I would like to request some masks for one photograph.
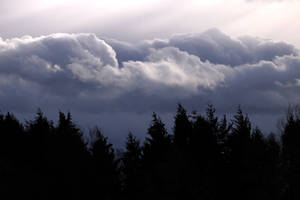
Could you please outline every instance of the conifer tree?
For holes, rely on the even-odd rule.
[[[139,193],[139,189],[141,184],[141,180],[139,180],[141,175],[142,171],[141,172],[142,149],[140,145],[140,141],[134,136],[130,132],[127,137],[126,146],[126,150],[123,155],[122,158],[123,165],[122,169],[124,176],[123,188],[124,190],[125,196],[129,199],[131,199],[140,198]]]
[[[251,175],[248,173],[251,159],[250,158],[251,125],[251,124],[247,115],[244,115],[239,105],[237,112],[234,116],[232,122],[233,123],[232,132],[229,138],[230,156],[229,161],[230,159],[230,165],[229,170],[230,178],[228,183],[229,187],[230,193],[235,198],[242,197],[246,199],[251,194],[245,193],[252,191],[248,187],[247,183],[251,181]],[[230,188],[235,188],[235,190],[231,190]]]
[[[48,120],[43,114],[41,110],[39,109],[34,120],[27,121],[26,124],[26,131],[30,140],[31,141],[27,141],[29,145],[27,146],[30,150],[30,154],[33,156],[32,159],[36,164],[41,165],[45,165],[46,163],[47,153],[49,149],[49,139],[54,130],[53,122]]]
[[[86,185],[80,180],[84,180],[85,175],[86,171],[86,166],[88,155],[86,144],[82,140],[82,133],[78,127],[73,123],[72,118],[70,113],[67,113],[67,117],[63,112],[59,112],[59,117],[58,124],[55,128],[54,133],[50,135],[49,148],[49,161],[47,164],[53,178],[53,188],[50,189],[56,192],[50,193],[51,194],[61,194],[61,198],[81,199],[85,194],[82,189]],[[52,195],[51,198],[55,198]]]
[[[251,129],[251,124],[247,115],[244,115],[240,107],[239,106],[236,115],[234,115],[232,131],[230,138],[231,145],[232,149],[232,155],[234,160],[237,161],[241,161],[241,162],[246,160],[248,155],[250,141]]]
[[[189,145],[191,133],[192,131],[192,125],[188,118],[186,111],[182,106],[183,105],[179,104],[178,103],[177,112],[175,116],[174,127],[173,132],[174,130],[174,141],[177,146],[182,149],[182,148],[186,148]]]
[[[294,199],[299,198],[300,194],[300,182],[299,184],[300,176],[300,120],[300,108],[296,107],[292,108],[290,107],[287,114],[286,119],[286,123],[284,124],[284,128],[282,136],[281,135],[282,141],[282,150],[284,166],[286,171],[285,175],[287,187],[286,194],[285,198]]]
[[[166,152],[170,148],[171,140],[170,136],[165,128],[165,124],[161,121],[160,117],[155,113],[154,112],[152,116],[153,118],[149,128],[148,127],[147,135],[151,136],[146,138],[143,151],[144,155],[144,156],[149,162],[151,161],[158,160],[164,157]]]
[[[103,199],[117,199],[121,189],[121,185],[119,179],[118,162],[115,158],[115,153],[111,143],[108,142],[108,140],[101,132],[97,127],[90,131],[96,136],[96,140],[92,144],[91,150],[91,154],[92,158],[91,163],[92,168],[91,168],[89,173],[90,179],[89,178],[90,184],[89,194],[92,197],[100,197]]]

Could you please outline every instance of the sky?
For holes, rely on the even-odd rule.
[[[300,37],[300,0],[195,0],[112,0],[108,1],[96,0],[9,0],[1,0],[0,7],[0,106],[2,112],[12,111],[21,119],[31,119],[39,106],[51,119],[56,119],[59,110],[72,112],[74,120],[84,129],[97,124],[110,139],[120,145],[130,130],[136,135],[143,137],[151,119],[151,112],[156,111],[166,123],[170,132],[177,104],[179,102],[190,111],[195,109],[203,112],[207,103],[213,103],[216,107],[219,115],[226,114],[232,117],[239,103],[255,124],[267,132],[276,131],[276,123],[283,115],[288,106],[298,104],[300,97]]]
[[[107,1],[97,0],[11,0],[1,0],[0,15],[1,37],[6,38],[17,37],[25,35],[39,36],[59,32],[77,33],[86,32],[90,32],[95,33],[100,36],[104,36],[120,40],[131,41],[139,41],[144,39],[165,38],[177,33],[203,32],[211,28],[217,28],[232,36],[249,35],[277,40],[282,40],[300,46],[298,35],[300,27],[299,16],[300,0],[188,0],[184,1],[178,0],[114,0]]]

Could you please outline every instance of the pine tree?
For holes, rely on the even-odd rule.
[[[0,118],[0,122],[2,122],[0,125],[0,131],[1,129],[0,136],[1,134],[0,145],[1,151],[0,153],[2,157],[7,157],[5,158],[10,159],[15,162],[22,161],[23,161],[24,157],[23,153],[24,153],[23,149],[25,149],[24,136],[24,127],[14,115],[8,112],[5,116],[1,115]]]
[[[140,145],[140,141],[136,139],[136,137],[131,134],[133,133],[129,133],[127,137],[126,148],[126,150],[123,155],[122,159],[124,167],[124,171],[125,175],[127,178],[133,176],[133,174],[135,174],[141,166],[142,150],[141,146]]]
[[[153,118],[149,128],[148,129],[147,134],[151,137],[146,137],[146,138],[143,151],[144,155],[145,158],[150,162],[161,159],[163,158],[166,151],[170,148],[171,140],[170,136],[165,128],[165,124],[161,121],[160,117],[155,113],[154,112],[152,116]]]
[[[123,165],[122,170],[124,174],[124,185],[123,187],[125,195],[128,199],[136,199],[140,198],[139,192],[140,184],[141,186],[141,181],[139,180],[141,175],[142,170],[141,172],[142,149],[140,145],[140,141],[130,133],[129,133],[127,137],[126,146],[126,150],[123,155],[122,158]]]
[[[59,118],[58,125],[54,128],[54,133],[50,135],[49,143],[48,162],[47,164],[49,169],[50,175],[52,177],[51,181],[53,186],[51,195],[55,195],[60,194],[62,198],[79,199],[83,198],[85,194],[83,190],[85,183],[80,180],[84,180],[85,174],[87,170],[86,165],[88,157],[88,153],[86,145],[82,139],[82,133],[80,129],[73,123],[72,118],[69,112],[66,117],[65,113],[59,112]],[[54,198],[53,196],[48,198]]]
[[[26,123],[26,131],[29,137],[30,141],[28,141],[28,149],[30,149],[30,153],[32,157],[32,161],[36,163],[36,165],[45,165],[46,163],[47,153],[49,149],[49,139],[54,130],[53,122],[48,120],[43,114],[41,110],[39,109],[34,120],[28,121]]]
[[[169,175],[170,167],[172,167],[169,162],[170,156],[171,139],[166,129],[164,124],[156,113],[153,113],[152,117],[153,117],[147,132],[148,138],[147,136],[143,146],[143,150],[142,165],[143,175],[141,183],[142,187],[143,199],[151,199],[155,198],[164,197],[169,193],[169,185],[166,183],[171,180],[172,176]]]
[[[91,152],[92,159],[91,162],[91,168],[89,172],[89,177],[90,185],[89,194],[91,198],[95,197],[99,197],[101,199],[117,199],[121,189],[121,185],[119,181],[118,161],[115,158],[115,153],[111,143],[108,142],[108,140],[101,132],[97,127],[90,131],[96,136],[96,140],[92,143]]]
[[[231,188],[235,188],[235,190],[230,190],[231,195],[235,195],[234,198],[236,198],[240,196],[244,198],[250,198],[251,194],[249,189],[247,183],[251,181],[251,175],[247,172],[249,172],[249,167],[251,159],[250,158],[250,150],[251,124],[247,115],[244,115],[240,107],[239,106],[237,112],[232,121],[233,125],[232,129],[232,133],[230,135],[228,142],[230,149],[229,159],[230,163],[230,172],[229,170],[230,177],[228,185],[230,185],[229,189]]]
[[[242,111],[240,107],[238,107],[238,110],[236,115],[234,115],[234,118],[232,122],[233,126],[232,131],[230,138],[231,145],[232,149],[232,155],[234,160],[238,162],[242,162],[247,160],[250,142],[251,128],[251,124],[247,115],[245,116]],[[247,165],[247,163],[243,163],[243,165]]]
[[[286,172],[285,176],[287,184],[287,189],[285,198],[294,199],[299,198],[300,194],[300,182],[299,184],[300,176],[300,108],[298,107],[292,108],[290,107],[287,114],[286,119],[286,123],[284,124],[284,128],[282,136],[281,135],[282,141],[282,147],[283,159],[284,165]]]
[[[220,153],[219,153],[217,136],[218,134],[218,124],[215,116],[213,107],[208,107],[207,111],[206,116],[198,115],[196,119],[193,123],[193,129],[191,138],[191,142],[189,156],[190,163],[186,171],[190,173],[186,176],[190,177],[184,182],[189,182],[192,186],[192,190],[188,189],[186,193],[190,195],[189,199],[190,198],[196,198],[205,199],[210,197],[215,198],[216,194],[216,190],[218,182],[217,179],[217,168],[219,164]],[[205,190],[200,189],[205,187]]]
[[[174,135],[174,141],[175,143],[180,149],[185,148],[189,145],[190,141],[191,134],[192,130],[192,125],[188,118],[186,111],[182,106],[181,104],[178,104],[177,112],[175,116],[174,129],[173,127]]]

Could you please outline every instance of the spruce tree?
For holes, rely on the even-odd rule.
[[[187,148],[185,147],[189,146],[192,129],[192,125],[188,118],[188,116],[185,109],[183,108],[181,104],[178,104],[177,111],[176,115],[175,116],[173,132],[174,130],[174,141],[177,146],[181,149]]]

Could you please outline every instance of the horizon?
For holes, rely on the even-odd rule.
[[[180,102],[188,111],[197,110],[203,112],[207,104],[214,104],[219,114],[231,116],[235,113],[237,105],[241,105],[245,113],[249,114],[254,124],[266,132],[277,132],[275,125],[284,115],[288,106],[299,104],[300,70],[299,38],[300,28],[299,21],[300,1],[296,0],[285,1],[269,0],[224,0],[202,1],[189,0],[184,3],[178,0],[174,1],[167,0],[159,1],[114,0],[110,1],[80,0],[49,1],[41,0],[18,1],[1,1],[0,14],[0,109],[5,112],[9,111],[14,113],[21,119],[29,119],[34,115],[37,108],[41,108],[49,118],[55,121],[58,110],[71,111],[75,120],[80,121],[83,130],[96,125],[102,128],[105,135],[111,136],[116,142],[122,140],[133,128],[141,138],[147,127],[146,121],[150,120],[152,112],[157,112],[164,120],[170,131],[176,105]],[[115,120],[119,121],[117,126],[111,126]]]

